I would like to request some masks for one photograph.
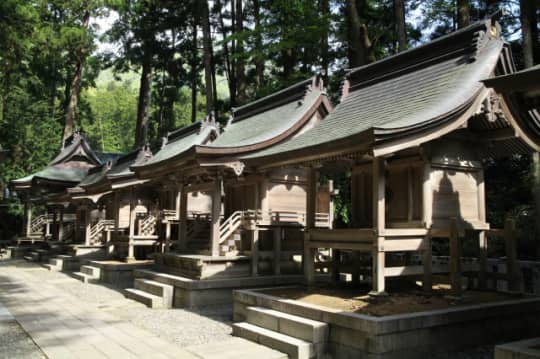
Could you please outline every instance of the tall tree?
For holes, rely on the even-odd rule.
[[[348,50],[349,68],[357,67],[375,61],[374,51],[371,40],[369,36],[367,26],[360,16],[358,2],[364,9],[367,5],[365,1],[347,0],[348,30]]]
[[[245,75],[244,46],[243,36],[244,28],[244,10],[242,4],[242,0],[234,0],[235,4],[235,30],[236,34],[239,34],[236,44],[236,68],[235,72],[236,78],[236,87],[237,93],[236,98],[239,104],[243,104],[247,99],[247,92],[246,94],[247,87]]]
[[[259,0],[253,0],[254,25],[255,39],[255,53],[254,58],[256,73],[256,84],[259,89],[264,83],[264,72],[265,68],[264,59],[262,37],[261,12],[261,6]],[[321,0],[324,2],[325,0]]]
[[[462,28],[468,26],[470,23],[470,5],[469,0],[457,0],[457,20],[458,28]]]
[[[66,140],[73,133],[75,126],[75,118],[83,77],[83,70],[86,60],[89,45],[88,42],[88,38],[87,34],[90,20],[90,5],[88,1],[83,2],[83,14],[81,24],[81,28],[82,42],[77,50],[77,53],[75,63],[75,68],[71,82],[69,85],[69,99],[67,100],[67,104],[65,112],[65,119],[63,135],[63,140]]]
[[[395,17],[396,31],[398,43],[398,51],[400,52],[406,50],[408,45],[407,36],[406,24],[405,7],[405,0],[394,0],[394,7]]]
[[[200,1],[200,12],[203,37],[203,52],[205,80],[206,104],[207,113],[209,113],[216,110],[214,85],[213,63],[212,58],[213,58],[212,41],[209,17],[209,8],[207,0]]]
[[[527,68],[534,66],[534,46],[535,40],[533,37],[533,27],[537,29],[537,22],[535,21],[536,15],[536,9],[535,0],[520,0],[520,13],[521,27],[523,47],[523,59],[524,67]]]

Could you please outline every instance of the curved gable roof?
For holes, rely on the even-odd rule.
[[[346,79],[342,101],[329,116],[317,126],[297,137],[268,149],[245,156],[246,159],[270,157],[300,151],[311,152],[315,148],[321,146],[326,150],[338,147],[343,140],[350,145],[356,138],[369,146],[433,128],[453,119],[470,106],[483,87],[481,80],[489,76],[496,68],[504,43],[498,36],[499,28],[487,20],[475,24],[427,44],[366,66],[351,70]]]

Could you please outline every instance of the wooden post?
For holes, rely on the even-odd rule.
[[[60,242],[63,238],[64,228],[64,209],[63,204],[60,208],[60,216],[58,226],[58,239]]]
[[[111,256],[114,252],[115,248],[114,242],[110,242],[115,240],[119,234],[120,207],[120,193],[117,191],[115,191],[113,197],[113,210],[114,228],[111,239],[111,232],[108,233],[107,242],[108,240],[107,247],[107,254]]]
[[[487,240],[485,231],[479,231],[478,235],[479,251],[479,289],[487,289]],[[484,172],[483,170],[479,170],[476,174],[477,180],[477,191],[478,213],[478,218],[481,223],[486,223],[486,206]]]
[[[422,263],[424,267],[423,280],[423,290],[429,293],[432,289],[433,284],[432,281],[432,244],[431,237],[428,233],[428,235],[424,237],[424,244],[422,254]]]
[[[259,232],[258,230],[255,230],[251,231],[252,235],[251,248],[251,272],[252,276],[258,276],[259,256]]]
[[[315,280],[314,271],[314,251],[317,249],[310,246],[310,230],[315,227],[315,222],[316,200],[317,191],[316,187],[317,175],[316,171],[311,167],[306,167],[305,174],[307,183],[306,188],[306,213],[305,224],[304,247],[304,254],[303,259],[304,269],[304,273],[306,280],[308,286],[312,286]]]
[[[274,274],[276,275],[280,275],[281,273],[281,249],[282,233],[283,229],[280,227],[273,229],[273,235],[274,263]]]
[[[384,238],[385,224],[385,171],[384,160],[381,158],[373,158],[373,228],[376,230],[377,236],[374,244],[372,256],[372,294],[376,295],[385,293],[385,279],[384,275],[385,265]]]
[[[49,219],[49,214],[48,210],[46,210],[45,215],[45,239],[46,239],[51,235],[51,231]]]
[[[449,255],[450,275],[450,281],[452,293],[455,295],[459,295],[461,292],[461,252],[458,225],[456,218],[452,218],[450,222]]]
[[[211,230],[211,256],[219,256],[220,236],[220,226],[221,204],[221,194],[223,179],[218,175],[214,183],[212,194],[212,207]]]
[[[179,251],[185,251],[187,248],[187,243],[188,241],[187,234],[188,212],[187,214],[188,202],[187,204],[188,198],[188,193],[184,191],[185,187],[181,186],[179,195],[180,199],[178,211],[179,217],[178,245]]]
[[[507,259],[506,266],[508,289],[510,291],[518,291],[520,287],[518,268],[517,257],[517,251],[515,233],[515,221],[511,219],[507,219],[505,222],[504,232],[506,255]]]
[[[329,229],[333,229],[333,227],[335,216],[335,211],[334,196],[335,198],[334,191],[334,185],[333,180],[329,180],[328,184],[330,196],[329,209]]]
[[[136,210],[136,205],[135,192],[133,186],[130,190],[130,213],[129,220],[130,218],[129,226],[128,249],[128,253],[126,261],[135,261],[134,250],[135,232]]]
[[[480,289],[487,289],[487,250],[488,252],[487,243],[486,231],[478,231],[479,255],[479,280],[478,284]]]
[[[91,233],[91,211],[90,207],[86,207],[85,212],[85,244],[86,246],[90,246],[91,244],[90,239]]]
[[[30,199],[30,195],[28,195],[28,197],[25,202],[25,235],[29,237],[32,233],[31,227],[32,217],[32,207]]]
[[[431,165],[428,163],[424,165],[423,172],[422,195],[422,213],[424,225],[428,230],[428,234],[424,239],[424,244],[422,256],[422,263],[424,267],[423,280],[423,290],[429,292],[432,290],[432,245],[431,236],[429,232],[432,224],[432,198],[433,194],[431,180]]]
[[[165,245],[163,249],[162,248],[162,252],[169,252],[170,250],[171,232],[171,225],[170,221],[167,221],[165,225],[166,226],[165,231]]]
[[[336,283],[339,282],[340,278],[340,250],[338,249],[331,249],[331,252],[332,260],[330,278],[332,282]]]

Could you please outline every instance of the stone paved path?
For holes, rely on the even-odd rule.
[[[47,357],[51,359],[76,358],[146,358],[150,359],[185,358],[206,358],[280,358],[280,353],[238,338],[233,338],[227,335],[224,339],[196,346],[183,348],[172,342],[160,337],[153,332],[131,322],[122,316],[115,315],[114,310],[102,310],[103,302],[92,303],[81,299],[72,292],[63,289],[67,284],[76,286],[80,285],[81,291],[89,289],[82,284],[64,274],[50,274],[42,267],[32,264],[26,264],[19,261],[9,261],[0,263],[0,301]],[[140,304],[121,297],[115,297],[113,304],[116,308],[136,306]],[[180,328],[187,323],[176,323]],[[101,290],[108,290],[118,294],[114,290],[106,288]],[[4,316],[10,315],[4,310]],[[160,316],[167,312],[161,311]]]

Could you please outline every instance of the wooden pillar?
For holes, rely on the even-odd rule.
[[[49,219],[49,213],[47,209],[45,212],[45,236],[46,240],[51,234],[51,231]]]
[[[28,195],[28,197],[25,202],[25,234],[26,236],[30,236],[32,232],[31,228],[32,216],[32,207],[30,199],[30,195]]]
[[[508,218],[505,222],[504,232],[506,255],[507,260],[506,265],[507,278],[508,288],[509,291],[518,291],[520,287],[518,268],[517,257],[517,253],[515,231],[515,221]]]
[[[479,257],[479,288],[483,289],[487,289],[487,252],[488,248],[487,239],[485,231],[478,231]],[[485,187],[484,174],[483,169],[477,172],[478,216],[479,220],[483,223],[487,222],[486,221],[486,210]]]
[[[64,232],[64,208],[62,205],[60,208],[60,213],[58,227],[58,239],[59,241],[63,240]]]
[[[273,266],[275,275],[280,275],[281,273],[281,245],[283,234],[282,236],[283,231],[282,227],[277,227],[279,228],[274,228],[273,233],[273,238],[274,260],[274,264]]]
[[[374,245],[372,256],[372,260],[373,264],[372,269],[372,294],[381,294],[385,292],[385,279],[384,275],[385,267],[385,260],[384,243],[385,239],[384,235],[385,227],[385,184],[386,180],[385,175],[385,170],[384,159],[380,158],[373,158],[373,227],[377,234]]]
[[[264,179],[260,182],[260,190],[258,190],[259,202],[260,203],[259,208],[261,212],[261,219],[264,221],[270,220],[271,214],[270,216],[269,199],[269,194],[268,196],[269,188],[269,181],[267,177],[266,178],[267,174],[263,174],[265,175]]]
[[[317,173],[313,167],[306,167],[305,171],[306,183],[306,210],[305,225],[304,248],[303,262],[304,268],[304,273],[306,281],[309,287],[315,283],[314,253],[317,249],[312,247],[310,244],[310,232],[315,226],[316,199],[317,191]]]
[[[135,261],[134,250],[135,231],[136,211],[136,204],[135,191],[133,187],[131,187],[130,192],[130,207],[129,226],[128,249],[128,253],[126,261]]]
[[[427,162],[423,168],[422,200],[422,213],[424,226],[428,231],[428,233],[424,239],[424,243],[422,255],[422,263],[424,268],[423,279],[423,289],[428,292],[432,290],[432,244],[430,232],[432,224],[432,208],[433,204],[432,202],[433,192],[431,180],[431,165]]]
[[[110,232],[108,232],[107,243],[107,255],[113,255],[115,248],[114,241],[119,233],[120,208],[120,195],[122,194],[116,191],[113,196],[113,211],[114,227],[112,237]]]
[[[340,278],[340,255],[341,251],[338,249],[331,249],[331,251],[332,261],[330,271],[331,269],[330,277],[331,281],[335,283],[339,282]]]
[[[188,241],[187,234],[188,212],[187,213],[188,203],[188,193],[184,191],[184,186],[179,187],[179,194],[177,198],[179,199],[178,208],[179,221],[178,242],[178,247],[180,251],[186,250]]]
[[[90,241],[91,231],[91,210],[89,206],[85,208],[85,245],[88,246],[92,243]]]
[[[162,252],[169,252],[170,250],[171,232],[171,225],[170,221],[167,221],[165,225],[165,245],[163,249],[162,248]]]
[[[212,192],[212,207],[211,230],[211,256],[219,256],[220,236],[220,226],[221,204],[221,192],[222,188],[223,180],[220,176],[217,176],[214,182],[214,186]]]
[[[334,191],[334,185],[333,180],[329,180],[328,185],[330,196],[329,209],[328,207],[329,213],[329,229],[333,229],[333,227],[335,216],[335,211],[334,196],[335,198]]]
[[[250,232],[252,237],[251,246],[251,272],[252,276],[258,276],[259,258],[259,232],[258,230],[254,230]]]
[[[455,295],[459,295],[461,292],[461,250],[458,226],[457,219],[453,217],[450,222],[449,254],[450,276],[450,281],[452,293]]]

